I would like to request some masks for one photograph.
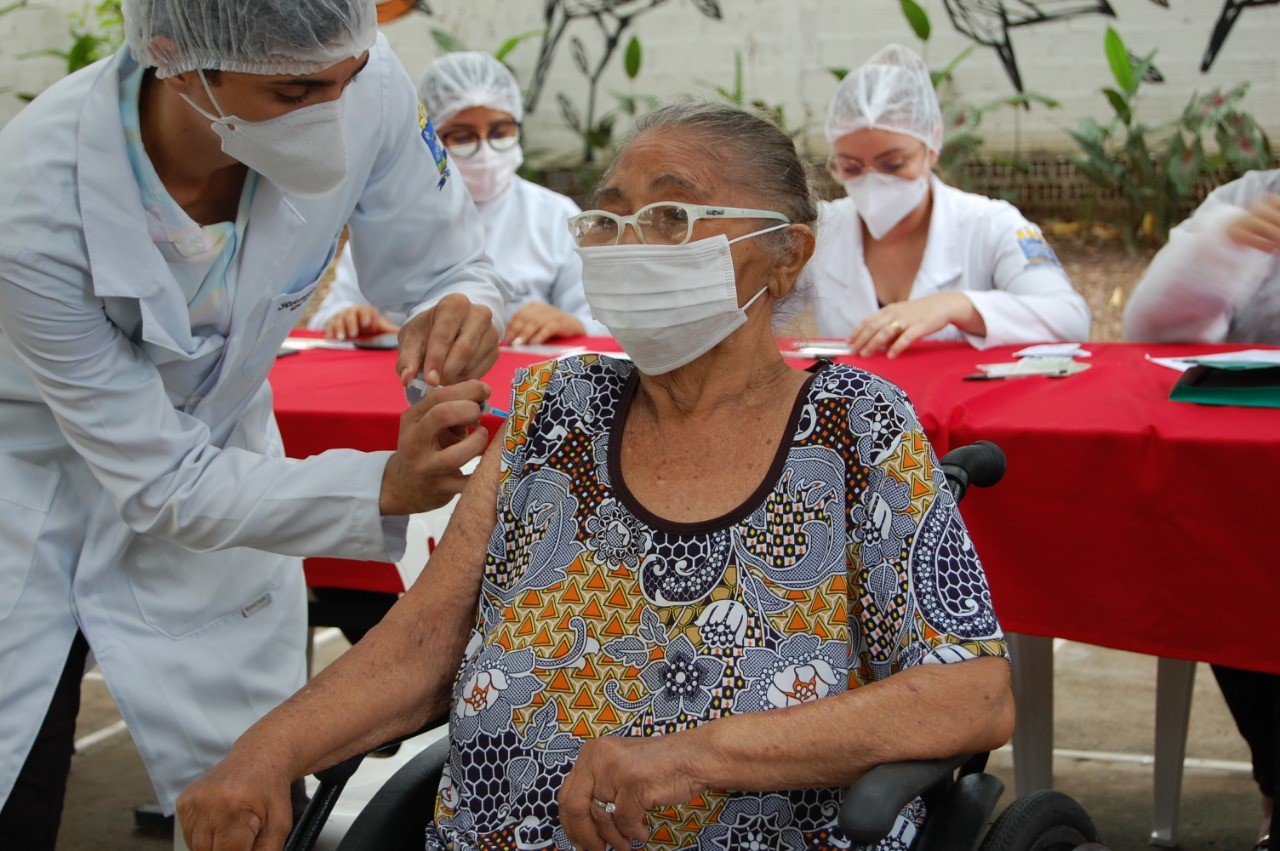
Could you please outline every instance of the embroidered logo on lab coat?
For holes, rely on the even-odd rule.
[[[429,118],[426,106],[419,101],[418,108],[418,121],[422,138],[430,151],[439,174],[438,189],[443,189],[450,175],[448,161],[445,149],[437,136],[433,125]]]
[[[1044,238],[1039,228],[1029,226],[1018,229],[1016,235],[1019,245],[1030,266],[1043,263],[1061,267],[1061,263],[1052,248]]]

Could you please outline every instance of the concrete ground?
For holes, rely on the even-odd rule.
[[[1117,851],[1147,850],[1152,816],[1151,767],[1140,759],[1152,753],[1156,659],[1064,641],[1056,653],[1055,747],[1088,755],[1055,757],[1055,787],[1077,798],[1091,814],[1108,847]],[[86,680],[78,734],[80,744],[73,766],[59,846],[60,851],[162,851],[171,847],[171,839],[136,832],[132,808],[154,798],[138,755],[101,680],[91,675]],[[1180,846],[1191,851],[1247,851],[1252,847],[1260,820],[1258,793],[1247,771],[1248,755],[1206,666],[1198,667],[1183,786]],[[327,631],[318,643],[317,662],[323,666],[346,646],[336,631]],[[1006,749],[993,754],[991,769],[1013,788],[1011,753]],[[1008,790],[1002,804],[1012,797]]]

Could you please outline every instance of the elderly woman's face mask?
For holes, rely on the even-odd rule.
[[[197,73],[204,90],[217,113],[211,114],[185,94],[179,94],[193,109],[211,122],[211,129],[220,138],[222,151],[260,174],[290,194],[306,198],[322,197],[335,190],[347,177],[349,166],[343,118],[344,101],[341,96],[292,110],[265,120],[250,121],[224,111],[202,71]],[[341,90],[354,78],[352,73]]]
[[[570,218],[570,228],[583,264],[584,291],[594,317],[604,324],[642,372],[658,376],[689,363],[716,346],[747,321],[746,311],[767,289],[763,287],[739,307],[731,244],[786,227],[790,219],[777,212],[658,201],[627,217],[595,209]],[[771,219],[781,222],[730,240],[723,234],[692,241],[693,225],[699,218],[718,219],[738,218]],[[618,244],[627,228],[634,228],[642,243]]]

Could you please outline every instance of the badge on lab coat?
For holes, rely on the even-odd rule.
[[[439,176],[437,189],[443,189],[450,175],[446,151],[436,134],[434,127],[430,119],[425,105],[419,102],[418,107],[418,121],[422,137],[433,157]]]

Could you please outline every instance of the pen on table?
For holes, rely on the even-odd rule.
[[[981,373],[976,373],[963,376],[962,380],[969,381],[979,381],[998,380],[1024,378],[1036,375],[1040,375],[1047,378],[1060,378],[1067,377],[1070,373],[1065,370],[1058,370],[1060,371],[1049,373],[1027,373],[1003,375],[999,374]]]

